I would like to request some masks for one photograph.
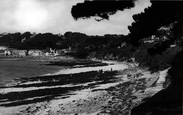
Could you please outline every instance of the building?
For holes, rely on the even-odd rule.
[[[5,46],[0,46],[0,50],[6,50],[8,48]]]
[[[14,49],[16,50],[12,50],[12,55],[14,56],[18,56],[23,57],[21,56],[26,56],[26,52],[28,51],[24,50],[18,50]]]
[[[44,54],[44,52],[40,50],[36,49],[32,49],[28,51],[28,55],[33,56],[43,56]]]
[[[20,50],[12,48],[8,48],[4,50],[4,55],[9,56],[17,56],[20,57],[18,56],[23,57],[21,56],[26,56],[26,54],[27,50]]]
[[[4,55],[7,48],[6,46],[0,46],[0,55]]]

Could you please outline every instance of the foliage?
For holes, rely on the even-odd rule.
[[[183,6],[182,8],[183,3],[179,1],[174,2],[170,1],[165,1],[167,2],[161,1],[150,1],[152,2],[152,6],[148,8],[145,9],[145,13],[144,11],[143,13],[134,15],[133,18],[136,21],[130,26],[129,27],[130,33],[131,43],[137,46],[140,39],[143,39],[156,33],[157,29],[158,29],[163,26],[165,26],[176,21],[182,20],[183,12],[182,13],[183,8]]]
[[[102,19],[97,20],[97,19],[95,20],[99,21],[103,19],[109,19],[109,16],[116,13],[119,10],[123,11],[123,10],[127,8],[131,8],[134,7],[134,1],[136,0],[109,0],[111,1],[105,0],[100,1],[96,0],[92,0],[94,1],[86,1],[83,3],[79,3],[72,7],[72,11],[71,12],[72,16],[76,19],[81,18],[88,18],[92,16],[97,16],[101,18]]]

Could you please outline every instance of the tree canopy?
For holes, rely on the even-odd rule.
[[[101,18],[102,19],[109,19],[109,16],[115,14],[118,10],[122,11],[127,8],[130,8],[134,7],[134,2],[137,0],[99,0],[87,1],[87,0],[83,3],[79,3],[72,7],[72,11],[71,12],[73,17],[77,20],[79,18],[88,18],[92,16],[97,16]]]
[[[136,21],[134,22],[133,22],[131,26],[129,26],[131,41],[134,45],[138,45],[137,44],[139,40],[149,36],[155,34],[155,33],[160,27],[165,26],[176,21],[178,21],[182,20],[183,16],[183,2],[177,2],[179,1],[174,2],[170,1],[150,1],[152,2],[152,6],[146,9],[145,8],[145,12],[138,14],[134,15],[133,18]]]

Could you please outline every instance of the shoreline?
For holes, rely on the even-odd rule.
[[[46,114],[53,114],[60,113],[68,115],[77,114],[82,115],[88,114],[88,115],[92,114],[96,115],[97,114],[104,114],[104,113],[109,115],[113,113],[109,113],[111,112],[121,112],[125,113],[130,112],[130,109],[136,105],[138,102],[138,104],[142,103],[142,99],[148,97],[149,97],[161,90],[162,86],[161,85],[163,81],[164,83],[164,79],[161,79],[161,83],[159,82],[159,86],[155,87],[151,87],[157,82],[159,78],[155,76],[159,75],[161,74],[155,74],[151,76],[150,72],[138,68],[138,64],[129,63],[125,62],[115,62],[122,64],[127,63],[127,68],[122,69],[121,71],[117,65],[118,75],[116,75],[116,78],[121,81],[105,84],[97,87],[86,89],[74,92],[70,92],[71,94],[70,98],[59,99],[56,98],[49,101],[41,102],[36,104],[16,107],[11,108],[1,108],[0,110],[4,109],[4,112],[10,109],[11,110],[15,112],[19,110],[24,111],[21,113],[19,113],[19,115],[28,114],[35,114],[39,113]],[[104,71],[110,70],[112,68],[107,68],[109,69],[104,69]],[[128,73],[134,73],[129,77]],[[114,61],[109,61],[109,63],[114,63]],[[78,71],[79,74],[82,71]],[[120,110],[119,109],[119,108],[124,108]],[[126,103],[129,101],[131,103]],[[139,74],[139,73],[143,73],[144,74]],[[124,103],[124,99],[126,100]],[[69,71],[72,72],[73,70]],[[138,77],[134,77],[137,76],[138,74]],[[81,67],[80,70],[82,70]],[[9,114],[12,115],[14,114]]]

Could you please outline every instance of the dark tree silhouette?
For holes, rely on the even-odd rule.
[[[134,7],[134,1],[137,1],[135,0],[95,0],[93,1],[86,1],[83,3],[79,3],[76,5],[72,7],[72,11],[71,12],[73,17],[77,20],[79,18],[88,18],[92,16],[97,16],[101,18],[102,19],[109,19],[109,15],[115,14],[118,10],[122,11],[127,8],[131,8]],[[99,21],[101,20],[96,20]]]
[[[27,39],[29,39],[32,34],[30,32],[26,32],[21,35]]]
[[[129,26],[131,41],[134,45],[138,45],[138,41],[153,34],[157,31],[157,29],[163,26],[165,26],[176,21],[178,21],[182,20],[183,16],[183,2],[177,1],[176,2],[170,1],[150,1],[152,2],[152,6],[149,8],[145,9],[145,12],[143,13],[134,15],[133,18],[136,21],[130,26]]]

